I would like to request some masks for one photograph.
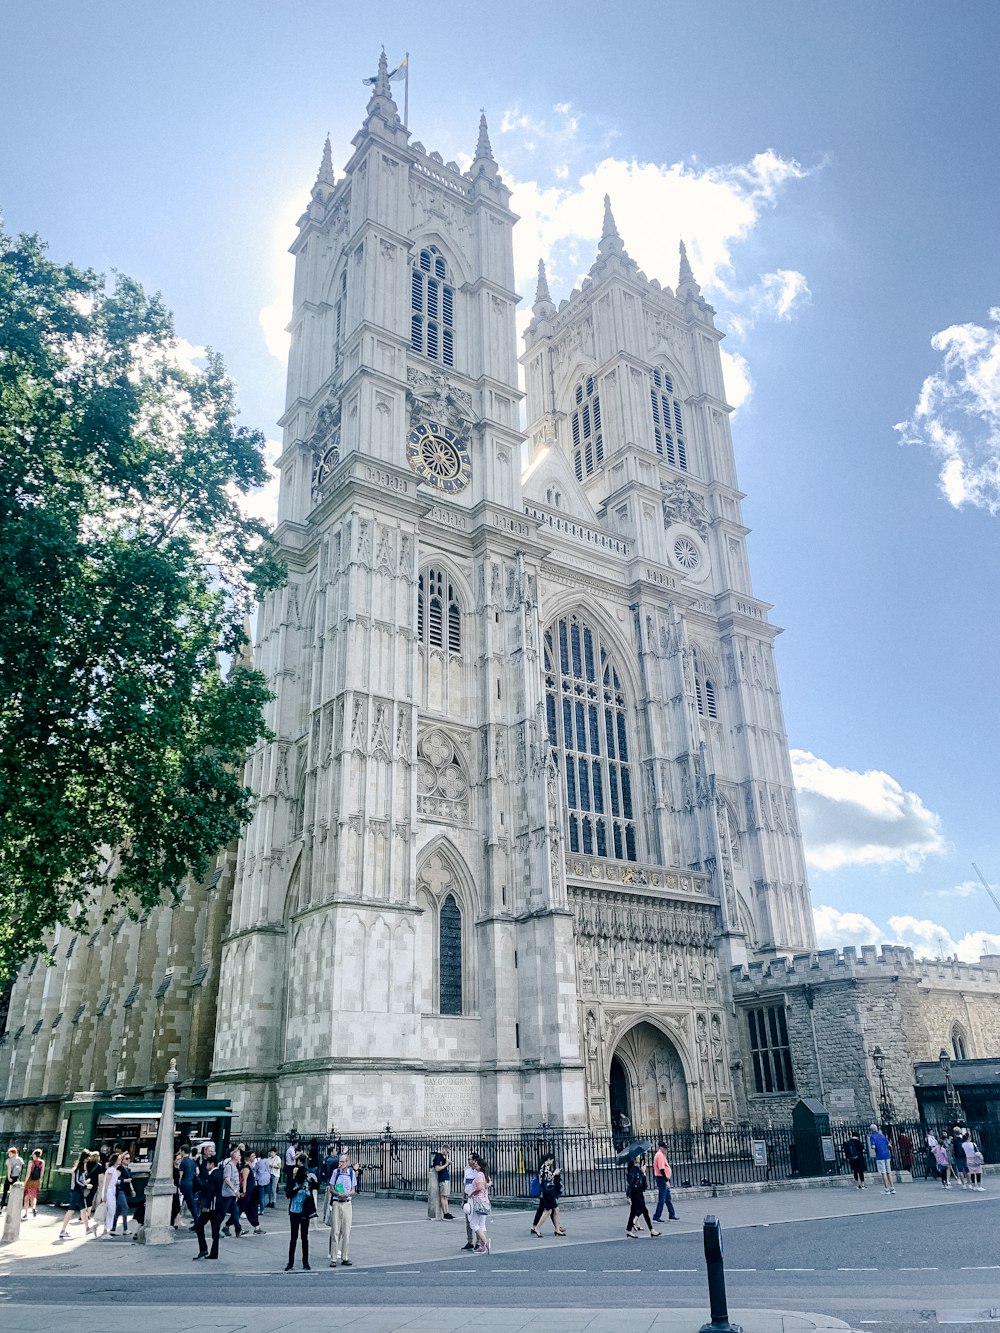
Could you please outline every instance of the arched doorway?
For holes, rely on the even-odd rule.
[[[611,1119],[610,1121],[615,1139],[615,1146],[620,1147],[619,1139],[627,1141],[631,1124],[631,1112],[628,1074],[622,1061],[616,1056],[612,1056],[609,1077],[609,1090]]]
[[[632,1132],[654,1132],[660,1129],[668,1133],[690,1129],[690,1112],[684,1067],[674,1043],[652,1023],[642,1022],[628,1030],[617,1045],[612,1056],[609,1074],[609,1100],[613,1126],[619,1126],[621,1110],[631,1123]]]

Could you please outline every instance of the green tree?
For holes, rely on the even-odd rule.
[[[240,498],[266,481],[262,435],[236,424],[232,386],[217,355],[208,355],[203,371],[184,364],[168,311],[136,283],[50,262],[38,237],[0,235],[0,979],[43,945],[55,923],[84,928],[100,898],[134,913],[172,899],[186,874],[202,876],[212,855],[235,836],[252,803],[239,771],[247,747],[266,732],[262,714],[268,695],[262,675],[239,664],[245,619],[258,593],[282,578],[265,526],[245,516]],[[223,677],[220,655],[238,663]]]

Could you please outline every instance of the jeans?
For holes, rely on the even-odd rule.
[[[258,1196],[259,1200],[258,1205],[260,1213],[264,1211],[268,1205],[270,1186],[269,1184],[262,1184],[258,1183]]]
[[[190,1184],[180,1183],[179,1190],[181,1195],[188,1208],[193,1222],[197,1222],[199,1214],[199,1207],[194,1195]]]
[[[656,1208],[652,1219],[657,1222],[661,1220],[665,1203],[671,1220],[676,1220],[676,1215],[672,1201],[671,1191],[665,1176],[657,1176],[656,1181],[658,1193]]]
[[[301,1236],[301,1250],[303,1267],[309,1267],[308,1231],[310,1219],[299,1214],[290,1213],[290,1235],[288,1259],[289,1268],[293,1265],[297,1239]]]
[[[239,1216],[239,1198],[236,1196],[222,1196],[224,1225],[227,1227],[233,1225],[237,1235],[241,1234],[242,1229],[240,1225]]]

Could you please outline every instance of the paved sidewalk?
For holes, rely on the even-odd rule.
[[[202,1309],[174,1306],[141,1306],[141,1322],[144,1333],[240,1333],[274,1333],[286,1329],[355,1330],[360,1333],[398,1333],[402,1330],[433,1330],[444,1333],[473,1326],[508,1333],[543,1328],[550,1333],[668,1333],[696,1333],[709,1319],[708,1309],[546,1310],[540,1324],[538,1309],[491,1308],[485,1313],[478,1308],[473,1291],[469,1309],[402,1306],[390,1308],[355,1307],[331,1304],[285,1307],[262,1304],[249,1309]],[[99,1307],[37,1305],[0,1307],[4,1333],[48,1333],[53,1328],[76,1328],[90,1311],[102,1333],[136,1333],[136,1308],[116,1306],[108,1302]],[[849,1330],[849,1324],[823,1315],[758,1310],[730,1312],[730,1320],[743,1326],[745,1333],[808,1333],[812,1330]]]
[[[662,1221],[659,1245],[669,1249],[672,1237],[700,1232],[705,1214],[718,1215],[724,1230],[907,1210],[973,1207],[996,1196],[994,1191],[978,1194],[921,1182],[899,1185],[895,1195],[885,1196],[880,1189],[773,1192],[716,1199],[686,1199],[684,1190],[674,1194],[679,1222]],[[38,1218],[23,1222],[19,1241],[0,1245],[0,1276],[15,1269],[19,1275],[78,1274],[83,1276],[191,1273],[196,1237],[182,1228],[173,1244],[151,1247],[130,1243],[129,1238],[83,1239],[79,1224],[71,1224],[69,1241],[56,1239],[62,1212],[43,1207]],[[427,1220],[425,1203],[361,1196],[355,1203],[350,1257],[358,1268],[389,1267],[457,1259],[465,1238],[461,1211],[452,1222]],[[496,1208],[489,1224],[494,1256],[544,1248],[551,1253],[623,1239],[628,1204],[622,1197],[615,1212],[608,1208],[567,1210],[561,1218],[569,1235],[561,1240],[547,1233],[542,1241],[528,1235],[533,1203],[522,1209]],[[276,1210],[268,1210],[262,1222],[268,1235],[222,1240],[220,1269],[245,1270],[249,1264],[257,1273],[281,1273],[287,1256],[288,1222],[283,1203]],[[325,1267],[329,1231],[316,1220],[309,1231],[314,1267]]]

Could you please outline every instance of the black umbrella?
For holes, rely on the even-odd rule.
[[[636,1140],[618,1153],[617,1160],[620,1162],[630,1163],[637,1157],[650,1151],[651,1145],[648,1140]]]

